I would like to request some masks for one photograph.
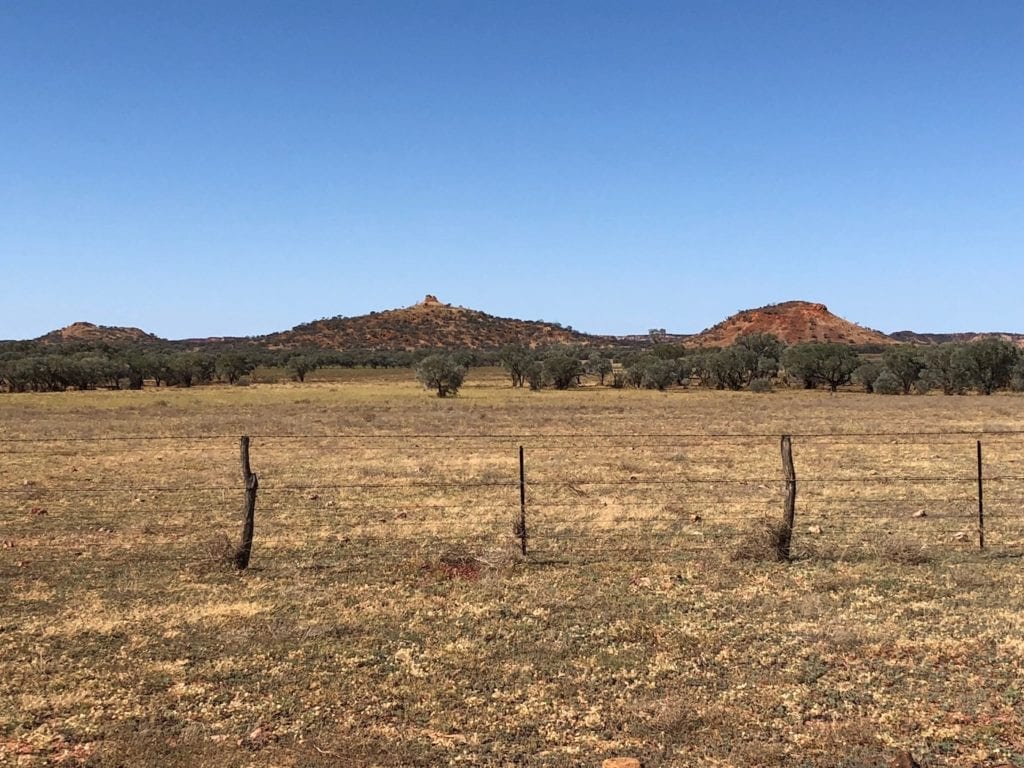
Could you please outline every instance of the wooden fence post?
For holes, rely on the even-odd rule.
[[[790,435],[782,435],[781,440],[781,452],[786,484],[786,494],[784,506],[784,517],[778,541],[777,554],[779,561],[790,560],[792,538],[795,522],[795,507],[797,487],[795,470],[792,453],[792,443]]]
[[[978,522],[979,548],[984,549],[985,545],[984,514],[983,487],[982,443],[979,439],[977,442],[977,475],[978,497]]]
[[[521,551],[523,555],[527,555],[527,534],[526,511],[526,497],[525,474],[524,451],[523,446],[519,446],[519,478],[520,506],[519,517],[513,527],[515,535],[519,538]]]
[[[249,436],[241,436],[240,441],[240,456],[245,495],[243,510],[243,523],[240,543],[234,557],[234,564],[237,569],[242,570],[248,567],[251,555],[254,530],[254,515],[258,485],[258,476],[251,471],[249,452],[250,440]]]

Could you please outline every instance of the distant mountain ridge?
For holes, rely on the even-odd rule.
[[[1024,333],[923,333],[903,330],[889,335],[851,322],[831,313],[824,304],[804,301],[790,301],[741,311],[696,335],[652,331],[647,334],[613,336],[588,334],[558,323],[498,317],[476,310],[444,303],[429,294],[422,301],[411,306],[351,317],[339,316],[306,322],[288,330],[255,337],[216,337],[169,341],[135,327],[104,326],[80,321],[35,339],[46,344],[82,343],[137,344],[167,344],[197,348],[246,344],[276,349],[309,348],[394,351],[449,348],[496,350],[507,344],[541,347],[568,344],[603,347],[619,345],[640,346],[656,343],[681,344],[690,347],[718,347],[731,345],[742,335],[758,332],[772,333],[788,344],[812,341],[834,342],[858,346],[873,346],[906,343],[926,345],[948,342],[966,342],[993,336],[1006,339],[1024,348]]]
[[[949,343],[967,343],[984,338],[998,337],[1011,342],[1024,349],[1024,334],[1003,332],[990,332],[984,333],[970,332],[948,333],[922,333],[906,330],[892,333],[890,337],[898,342],[923,345]]]

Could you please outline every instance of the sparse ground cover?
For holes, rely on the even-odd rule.
[[[440,400],[419,389],[408,371],[355,372],[301,385],[0,396],[0,763],[122,765],[596,765],[609,755],[636,755],[648,766],[877,766],[908,749],[926,766],[1024,765],[1023,560],[1024,436],[990,434],[1024,429],[1020,395],[892,398],[784,390],[769,394],[595,389],[534,393],[508,389],[500,371],[473,371],[458,399]],[[782,512],[778,438],[793,432],[800,488],[795,563],[735,558],[761,520]],[[261,477],[253,568],[238,575],[222,564],[228,538],[236,538],[241,494],[236,437],[253,434],[253,468]],[[984,439],[989,509],[986,552],[976,546],[975,438]],[[525,447],[530,555],[517,556],[511,524],[519,509],[518,445]]]

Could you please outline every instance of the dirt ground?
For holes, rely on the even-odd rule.
[[[595,766],[610,756],[636,756],[647,766],[881,766],[908,750],[925,766],[1024,766],[1024,396],[885,396],[782,390],[767,394],[675,390],[665,393],[585,387],[569,392],[512,390],[498,371],[473,371],[458,398],[441,400],[417,388],[409,371],[354,371],[307,384],[0,396],[0,764],[128,766]],[[260,479],[252,567],[239,574],[226,561],[239,535],[242,496],[237,437],[252,435],[252,464]],[[774,560],[768,535],[782,514],[780,435],[792,433],[799,491],[792,563]],[[978,547],[977,440],[983,444],[986,549]],[[518,551],[520,445],[526,477],[527,556]]]

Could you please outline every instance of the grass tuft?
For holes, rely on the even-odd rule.
[[[782,521],[762,520],[753,524],[741,535],[737,537],[737,543],[730,555],[734,561],[770,561],[783,562],[787,561],[786,545],[790,538],[787,526]]]
[[[928,551],[923,544],[902,536],[895,536],[887,539],[879,545],[877,555],[880,560],[901,565],[924,565],[933,562],[934,558],[933,554]]]

